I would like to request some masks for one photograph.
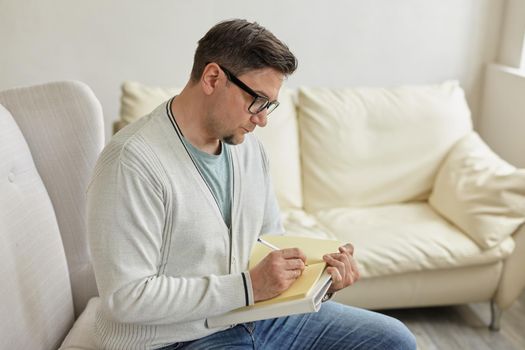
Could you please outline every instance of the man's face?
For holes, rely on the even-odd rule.
[[[267,124],[267,108],[256,114],[251,114],[248,110],[254,99],[251,95],[230,81],[229,81],[225,72],[221,71],[224,76],[224,90],[221,94],[221,99],[217,106],[217,110],[209,121],[214,125],[210,125],[216,132],[219,139],[229,144],[235,145],[243,142],[245,134],[254,130],[256,126],[263,127]],[[265,68],[251,71],[236,77],[259,95],[266,97],[270,101],[276,100],[284,78],[283,74],[271,68]]]

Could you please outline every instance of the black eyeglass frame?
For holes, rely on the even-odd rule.
[[[253,114],[253,115],[257,114],[261,112],[265,109],[267,109],[267,116],[276,109],[279,105],[279,101],[275,100],[276,101],[270,101],[267,97],[260,95],[244,83],[239,79],[232,73],[227,69],[222,66],[223,65],[217,64],[224,72],[229,80],[236,85],[241,89],[253,97],[253,101],[248,108],[249,113]],[[252,112],[252,108],[258,100],[266,101],[256,110]]]

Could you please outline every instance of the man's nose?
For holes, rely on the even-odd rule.
[[[267,111],[265,108],[264,110],[256,114],[251,116],[251,118],[250,118],[253,123],[260,127],[262,127],[266,126],[267,122]]]

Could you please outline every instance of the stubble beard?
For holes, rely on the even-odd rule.
[[[207,119],[207,130],[214,131],[220,134],[220,133],[224,132],[224,134],[229,133],[225,136],[219,137],[220,140],[225,143],[231,145],[238,145],[244,141],[244,135],[240,134],[239,135],[231,131],[231,128],[228,132],[226,128],[221,122],[222,121],[217,120],[215,116],[209,115]]]
[[[222,141],[227,144],[232,145],[237,145],[243,142],[244,138],[240,139],[236,138],[236,136],[232,134],[233,135],[229,135],[222,138]]]

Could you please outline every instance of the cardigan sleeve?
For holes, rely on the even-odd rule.
[[[98,165],[87,194],[87,215],[88,233],[94,269],[104,315],[118,322],[148,325],[154,325],[193,321],[220,314],[246,305],[245,283],[241,273],[228,275],[212,275],[200,277],[175,277],[160,273],[162,235],[165,216],[163,197],[163,191],[157,180],[147,175],[147,167],[136,167],[136,163],[115,158],[110,161],[105,157],[107,162]]]

